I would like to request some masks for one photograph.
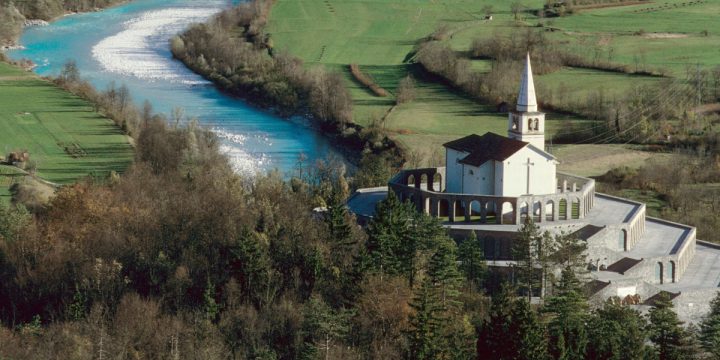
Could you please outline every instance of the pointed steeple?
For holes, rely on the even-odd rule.
[[[522,112],[537,112],[537,104],[534,84],[530,60],[529,51],[526,57],[525,66],[520,85],[520,89],[517,100],[517,111]]]

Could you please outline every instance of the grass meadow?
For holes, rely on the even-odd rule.
[[[301,58],[310,66],[324,66],[338,69],[344,73],[354,100],[354,120],[364,126],[386,116],[383,126],[412,151],[423,153],[426,158],[439,151],[443,142],[464,135],[489,131],[505,134],[507,114],[495,112],[494,104],[482,104],[437,82],[417,79],[416,99],[410,103],[400,105],[387,114],[394,103],[393,97],[377,97],[353,79],[348,70],[348,64],[356,63],[381,86],[392,93],[401,79],[414,70],[407,63],[416,45],[441,26],[447,27],[449,35],[445,41],[457,51],[467,51],[475,38],[507,35],[519,29],[543,25],[548,36],[573,51],[627,65],[631,68],[663,69],[671,76],[683,77],[688,66],[720,64],[720,31],[712,25],[718,22],[714,18],[720,9],[720,0],[665,1],[629,6],[619,6],[579,11],[571,16],[541,19],[528,10],[541,9],[544,0],[523,1],[526,8],[515,21],[509,2],[493,0],[456,0],[436,1],[416,0],[358,1],[336,0],[278,0],[273,8],[267,30],[271,35],[275,49]],[[599,91],[610,97],[620,97],[633,87],[658,82],[661,78],[586,69],[566,68],[559,71],[535,77],[539,96],[542,100],[542,90],[551,91],[555,101],[571,107],[587,102],[588,97]],[[553,113],[548,115],[548,138],[568,121],[582,122],[589,120]],[[489,71],[489,61],[475,60],[472,65],[476,71]],[[593,150],[612,157],[618,149],[601,146]],[[483,20],[487,5],[492,6],[493,21]]]
[[[37,176],[54,183],[67,184],[87,175],[104,176],[111,171],[123,171],[132,160],[132,149],[127,137],[110,120],[95,112],[89,103],[32,74],[24,72],[7,64],[0,63],[0,149],[4,158],[11,151],[29,151],[30,160],[36,164]],[[8,197],[7,187],[12,183],[12,178],[19,175],[16,167],[0,166],[0,199]]]

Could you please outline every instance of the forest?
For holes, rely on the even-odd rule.
[[[392,196],[378,205],[375,218],[362,228],[343,203],[355,188],[384,184],[397,165],[381,154],[393,146],[382,131],[351,126],[348,101],[337,73],[306,69],[289,55],[275,54],[257,28],[262,6],[250,17],[231,11],[172,40],[173,54],[228,89],[257,93],[256,101],[281,104],[294,113],[311,112],[321,126],[353,139],[362,152],[358,171],[350,174],[342,163],[329,159],[298,170],[288,179],[274,172],[248,179],[235,174],[218,148],[220,140],[197,124],[155,114],[147,101],[141,109],[134,107],[130,91],[123,85],[98,91],[82,80],[76,66],[70,61],[54,84],[90,101],[135,141],[134,162],[125,172],[87,179],[61,188],[48,204],[17,195],[11,205],[0,204],[0,359],[552,359],[720,359],[720,295],[712,301],[710,314],[699,324],[681,324],[668,297],[659,296],[645,315],[613,298],[599,305],[587,300],[588,280],[583,242],[566,233],[553,237],[530,222],[519,228],[512,251],[517,263],[504,274],[490,269],[478,238],[452,239],[439,222]],[[720,176],[716,137],[688,132],[674,143],[699,156],[678,166],[687,180],[667,176],[671,169],[653,164],[641,169],[617,169],[602,177],[609,191],[632,187],[666,193],[677,218],[707,219],[710,230],[711,215],[691,208],[690,185],[713,182]],[[0,27],[10,23],[1,19],[48,18],[67,10],[95,8],[96,3],[29,2],[24,8],[0,1]],[[419,47],[418,59],[428,72],[435,72],[452,82],[466,83],[455,64],[458,57],[429,42]],[[232,42],[223,33],[223,22],[245,24],[244,33]],[[479,42],[476,56],[501,57],[501,47]],[[449,61],[432,65],[439,55]]]

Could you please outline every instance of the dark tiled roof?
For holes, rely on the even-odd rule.
[[[670,292],[663,290],[656,294],[646,300],[645,299],[644,305],[654,306],[659,299],[664,295],[667,296],[668,300],[672,300],[679,296],[681,292],[675,293]]]
[[[605,282],[598,280],[593,280],[585,284],[585,293],[587,296],[591,296],[597,293],[606,287],[611,283],[609,281]]]
[[[474,134],[443,144],[446,147],[455,150],[469,153],[466,157],[460,160],[460,162],[466,164],[474,166],[479,166],[490,160],[503,161],[508,158],[521,149],[529,144],[522,141],[512,139],[489,132],[481,136]]]
[[[596,234],[601,230],[604,228],[592,225],[587,225],[572,233],[571,235],[581,240],[587,241],[589,238]]]
[[[622,274],[643,260],[634,259],[625,257],[610,265],[606,269],[606,271],[610,271]]]

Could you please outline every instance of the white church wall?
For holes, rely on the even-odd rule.
[[[467,165],[464,166],[463,185],[462,189],[464,194],[494,195],[495,191],[494,187],[495,183],[495,172],[494,161],[489,161],[478,167]]]
[[[446,192],[451,193],[462,193],[462,188],[463,164],[459,164],[458,160],[465,157],[467,153],[460,152],[446,147],[446,172],[445,176],[446,186]]]
[[[528,168],[527,164],[528,158],[533,165],[529,166],[530,170],[530,177],[529,193],[538,195],[555,193],[556,175],[556,164],[554,160],[529,147],[525,147],[514,154],[503,162],[503,179],[502,196],[517,196],[528,194],[528,176],[527,174]]]
[[[493,161],[493,164],[495,168],[495,177],[494,182],[495,180],[494,189],[495,191],[494,196],[502,196],[503,192],[503,187],[504,167],[503,162]]]

